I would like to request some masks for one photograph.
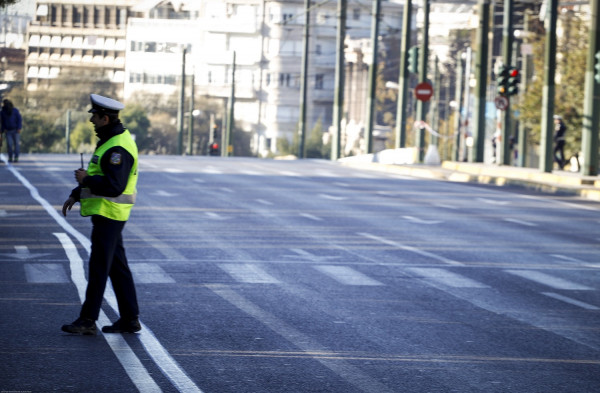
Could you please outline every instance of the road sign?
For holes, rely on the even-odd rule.
[[[507,109],[508,107],[509,101],[508,103],[508,98],[503,96],[497,96],[495,99],[495,104],[496,108],[503,111]]]
[[[423,101],[429,101],[433,94],[433,88],[431,84],[427,82],[420,82],[415,88],[415,96],[418,100]]]

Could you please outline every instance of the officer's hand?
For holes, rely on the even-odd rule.
[[[87,172],[85,169],[81,168],[76,170],[75,169],[74,175],[77,182],[81,185],[83,185],[83,181],[86,176],[87,178]]]
[[[76,202],[76,201],[73,197],[69,197],[64,203],[62,209],[62,213],[65,218],[67,214],[67,210],[69,210],[70,211],[72,207]]]

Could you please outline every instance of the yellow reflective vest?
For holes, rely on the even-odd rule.
[[[80,199],[81,207],[80,213],[82,216],[99,215],[118,221],[127,221],[129,217],[131,209],[135,202],[137,192],[136,187],[138,176],[137,165],[138,167],[138,152],[137,147],[129,131],[127,129],[122,133],[114,136],[97,148],[87,170],[89,176],[99,175],[105,176],[100,165],[104,153],[112,147],[119,146],[123,148],[132,155],[134,159],[134,163],[131,169],[126,187],[121,195],[114,197],[101,196],[93,194],[89,188],[85,187],[81,189]]]

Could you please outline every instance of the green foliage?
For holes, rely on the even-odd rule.
[[[306,140],[305,144],[306,158],[329,158],[331,153],[330,154],[331,145],[330,143],[326,144],[323,143],[323,132],[322,119],[319,118],[315,126],[312,130],[309,136]]]
[[[42,116],[41,114],[27,111],[22,111],[23,123],[23,128],[20,139],[21,143],[20,146],[22,153],[57,152],[64,152],[64,131],[58,127],[54,126],[52,117],[46,116]]]
[[[120,119],[124,126],[129,130],[131,134],[135,136],[136,143],[140,152],[146,152],[150,145],[151,141],[149,136],[150,122],[143,107],[139,104],[127,105],[120,113]]]
[[[90,153],[94,151],[97,142],[97,138],[95,134],[94,128],[92,123],[88,121],[84,122],[78,122],[71,131],[69,140],[71,149],[70,150],[74,152],[85,153]]]
[[[568,157],[581,150],[581,133],[583,113],[585,74],[588,45],[589,45],[587,24],[577,16],[571,13],[559,16],[567,34],[563,34],[559,39],[557,45],[557,59],[555,93],[555,106],[554,113],[562,115],[567,128],[565,154]],[[540,144],[543,90],[544,91],[545,36],[543,32],[536,35],[532,40],[534,73],[529,83],[518,108],[520,112],[520,119],[529,130],[529,143]],[[550,124],[553,135],[554,125]]]

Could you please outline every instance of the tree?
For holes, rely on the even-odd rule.
[[[150,122],[143,107],[138,103],[130,105],[126,105],[124,109],[120,113],[120,118],[125,127],[129,130],[131,134],[135,136],[135,140],[139,151],[142,152],[148,150],[151,144],[149,134]]]
[[[311,131],[309,138],[307,138],[305,147],[306,151],[306,158],[328,158],[330,155],[330,144],[323,144],[323,131],[322,120],[320,117],[315,126]]]
[[[29,153],[52,152],[64,152],[64,134],[62,129],[54,125],[52,117],[46,116],[42,116],[41,114],[29,111],[23,111],[23,130],[21,134],[21,151]]]
[[[4,8],[8,6],[16,4],[19,0],[0,0],[0,8]]]
[[[569,12],[560,16],[560,20],[565,32],[559,39],[557,46],[557,60],[555,94],[555,106],[554,113],[562,115],[567,128],[565,154],[568,157],[578,152],[581,148],[581,131],[583,116],[583,92],[586,64],[586,58],[589,42],[586,22],[574,13]],[[542,95],[544,87],[544,65],[545,33],[542,31],[534,35],[531,43],[533,50],[534,73],[518,108],[520,112],[520,120],[529,131],[529,143],[539,144],[541,131]]]

